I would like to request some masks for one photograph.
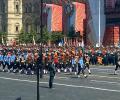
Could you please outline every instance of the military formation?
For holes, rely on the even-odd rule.
[[[32,47],[34,48],[26,47],[1,47],[0,54],[0,62],[1,68],[3,72],[14,72],[14,73],[18,72],[28,74],[33,74],[35,73],[37,60],[40,55],[39,55],[41,51],[40,48],[41,47]],[[54,62],[54,66],[55,66],[57,72],[72,72],[72,71],[76,72],[76,65],[78,61],[78,60],[82,55],[82,50],[77,48],[66,48],[66,49],[59,47],[50,48],[48,47],[43,47],[42,54],[42,65],[44,73],[47,73],[48,69],[49,62]]]
[[[119,67],[120,53],[119,48],[100,48],[88,47],[84,48],[80,47],[70,47],[63,46],[65,47],[60,47],[52,46],[54,47],[43,46],[42,51],[42,55],[38,55],[41,53],[41,46],[29,46],[13,47],[1,46],[0,49],[0,64],[1,68],[0,69],[4,72],[9,72],[25,74],[31,75],[32,74],[36,74],[37,65],[39,56],[42,56],[42,62],[41,67],[44,74],[48,73],[50,64],[50,61],[54,67],[55,65],[55,72],[59,72],[58,73],[62,72],[66,72],[73,73],[79,77],[80,71],[86,77],[84,70],[87,68],[88,69],[88,73],[91,74],[91,72],[89,66],[90,65],[105,65],[103,66],[112,65],[116,65],[115,71],[114,74],[117,74],[117,70],[120,66]]]

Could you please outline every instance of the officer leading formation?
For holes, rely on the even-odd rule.
[[[54,61],[50,61],[48,65],[49,66],[48,69],[50,73],[49,77],[50,75],[49,80],[49,88],[53,88],[53,81],[55,76],[55,72],[56,72],[55,66],[53,62]]]

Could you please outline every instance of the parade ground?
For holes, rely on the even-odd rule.
[[[49,75],[44,75],[44,79],[40,79],[40,88],[39,86],[40,92],[40,100],[120,100],[120,71],[118,71],[118,75],[113,75],[115,66],[91,66],[91,70],[92,74],[90,75],[89,76],[87,71],[86,69],[86,73],[88,76],[89,77],[85,78],[82,76],[79,78],[73,74],[65,73],[57,73],[54,82],[54,87],[53,89],[49,89],[48,86]],[[0,100],[37,100],[36,98],[37,92],[36,94],[37,89],[36,84],[36,76],[34,75],[15,74],[14,73],[0,72]]]

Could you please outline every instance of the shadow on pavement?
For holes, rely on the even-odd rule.
[[[19,97],[14,100],[22,100],[21,97]]]
[[[72,76],[69,78],[78,79],[78,77],[76,76]]]
[[[110,75],[116,75],[118,74],[110,73],[112,74],[107,74]]]
[[[45,88],[49,89],[49,87],[47,86],[40,86],[38,87]]]

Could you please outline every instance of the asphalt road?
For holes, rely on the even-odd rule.
[[[39,86],[40,92],[40,100],[120,100],[120,71],[118,71],[118,75],[113,75],[114,70],[114,66],[92,66],[91,69],[92,74],[85,78],[82,76],[79,78],[77,78],[74,74],[64,73],[57,73],[57,74],[54,81],[54,86],[53,90],[48,88],[48,84],[49,76],[45,74],[43,79],[40,79],[40,88]],[[21,98],[21,100],[37,100],[36,97],[36,76],[34,75],[26,75],[16,74],[12,73],[0,72],[0,100],[16,100],[19,98]],[[87,70],[86,69],[86,74],[88,74]]]

